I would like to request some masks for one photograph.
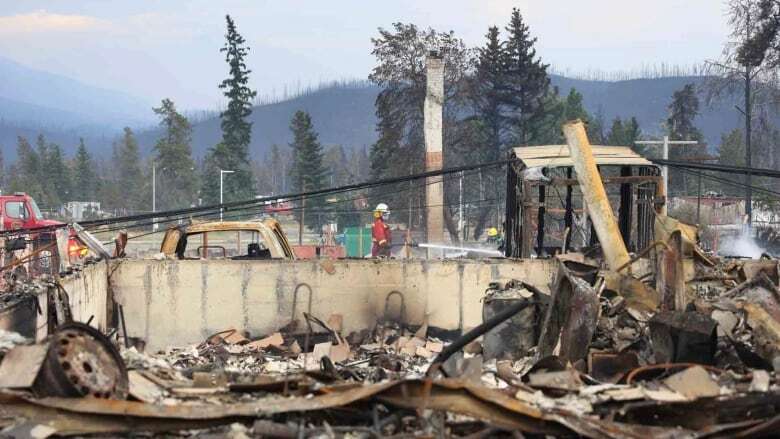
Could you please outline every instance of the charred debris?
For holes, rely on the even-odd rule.
[[[121,322],[108,335],[68,318],[66,292],[53,296],[52,326],[47,337],[38,343],[13,331],[0,330],[0,426],[5,437],[136,434],[195,437],[585,437],[602,438],[691,437],[762,437],[775,435],[780,425],[780,261],[768,257],[758,260],[720,259],[698,248],[696,228],[666,216],[660,169],[628,150],[590,146],[579,122],[564,125],[568,146],[526,151],[509,175],[507,245],[511,257],[555,257],[558,269],[549,290],[520,279],[486,285],[482,324],[462,334],[445,333],[427,325],[409,325],[402,310],[386,313],[373,327],[347,334],[341,329],[349,315],[316,316],[309,313],[270,334],[249,334],[228,328],[196,344],[145,353],[142,340],[128,338]],[[565,192],[561,225],[547,219],[545,196]],[[23,285],[44,285],[31,279],[0,295],[2,303],[24,301]],[[604,185],[620,186],[620,203],[616,218]],[[616,165],[620,175],[601,177],[609,165]]]

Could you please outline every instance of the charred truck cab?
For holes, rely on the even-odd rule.
[[[587,257],[598,251],[598,239],[587,214],[587,206],[583,199],[574,170],[574,163],[567,145],[515,147],[508,156],[515,161],[508,167],[505,227],[506,241],[505,256],[515,258],[544,257],[572,251],[582,251]],[[611,205],[616,207],[615,216],[618,220],[619,230],[629,252],[644,250],[653,240],[655,213],[665,202],[665,192],[660,168],[628,147],[592,145],[593,157],[600,173]]]

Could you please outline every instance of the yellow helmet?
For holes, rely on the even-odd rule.
[[[498,236],[498,230],[494,227],[492,227],[487,230],[487,235],[490,237],[494,237]]]

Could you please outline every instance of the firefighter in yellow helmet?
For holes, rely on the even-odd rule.
[[[496,246],[499,250],[503,249],[504,240],[498,229],[494,227],[487,228],[487,242],[491,244]]]

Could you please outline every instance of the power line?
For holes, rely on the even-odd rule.
[[[156,224],[163,224],[213,215],[219,212],[219,208],[214,210],[200,213],[193,215],[165,216],[161,215],[157,218],[150,221],[129,225],[125,225],[117,226],[97,231],[105,233],[130,228],[136,228],[148,226]],[[230,211],[236,212],[247,211],[247,212],[230,216],[234,218],[252,214],[253,213],[262,213],[267,205],[262,204],[230,209]],[[421,188],[431,184],[436,184],[440,181],[426,182],[413,186],[406,187],[374,195],[381,196],[399,193]],[[327,204],[331,205],[344,203],[360,199],[362,195],[356,197],[338,200]],[[310,207],[297,206],[289,209],[291,211],[305,210],[308,212],[318,212]],[[319,213],[340,213],[327,208],[323,208]],[[473,170],[466,175],[476,175],[479,171]],[[253,212],[258,208],[259,212]]]
[[[780,178],[780,171],[764,168],[751,168],[739,166],[725,165],[721,164],[688,162],[684,161],[657,159],[648,159],[656,164],[669,166],[679,168],[697,169],[737,174],[760,176],[776,178]]]
[[[221,209],[228,210],[234,210],[234,208],[261,205],[281,199],[294,199],[309,198],[331,194],[347,192],[362,189],[367,189],[380,186],[457,173],[464,171],[504,165],[515,162],[516,158],[447,168],[439,170],[425,172],[398,177],[391,177],[367,182],[357,183],[337,187],[297,193],[286,194],[232,202],[143,214],[86,221],[79,223],[86,228],[91,228],[106,225],[181,215],[204,212],[215,212]],[[53,230],[67,226],[67,224],[61,225],[0,231],[0,236],[30,232],[40,232]]]

